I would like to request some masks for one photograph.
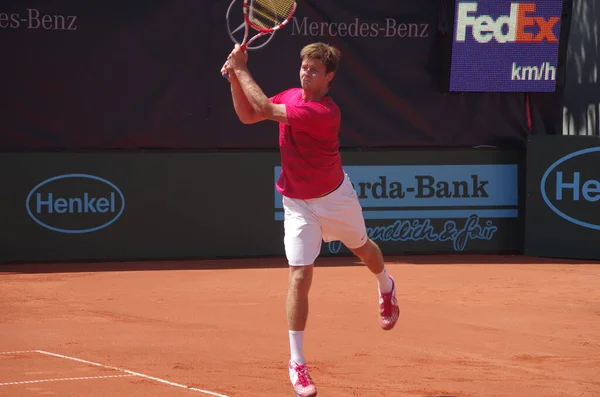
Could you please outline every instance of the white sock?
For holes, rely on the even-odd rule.
[[[304,364],[306,363],[305,359],[303,355],[303,335],[304,331],[295,331],[289,330],[289,339],[290,343],[291,359],[298,364]]]
[[[387,293],[391,292],[392,288],[392,281],[385,267],[381,273],[377,274],[376,275],[379,290],[383,293]]]

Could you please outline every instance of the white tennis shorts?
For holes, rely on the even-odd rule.
[[[367,240],[366,226],[357,194],[346,174],[342,183],[336,190],[329,194],[319,198],[303,200],[283,197],[284,219],[284,243],[287,260],[290,266],[304,266],[313,264],[319,255],[322,242],[341,241],[348,249],[355,249],[363,246]]]

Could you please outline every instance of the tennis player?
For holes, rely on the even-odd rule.
[[[286,306],[291,356],[288,365],[291,382],[297,397],[314,397],[318,392],[309,374],[303,351],[303,338],[308,316],[308,297],[313,275],[314,263],[320,252],[322,241],[340,241],[358,257],[376,277],[379,294],[379,325],[385,330],[391,330],[398,320],[399,312],[394,281],[387,271],[380,249],[367,235],[365,223],[357,194],[342,166],[339,148],[340,110],[328,92],[338,67],[340,53],[338,49],[324,43],[312,43],[301,49],[300,56],[301,64],[299,73],[301,88],[290,88],[270,98],[266,96],[251,75],[247,67],[247,54],[236,44],[220,72],[228,75],[234,108],[241,122],[247,125],[269,119],[279,123],[279,142],[282,170],[275,187],[283,197],[284,219],[284,247],[290,270]]]

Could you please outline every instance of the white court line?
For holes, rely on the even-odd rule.
[[[110,376],[102,376],[86,377],[64,378],[38,380],[36,380],[13,382],[0,383],[0,386],[16,385],[27,384],[38,383],[49,382],[62,381],[81,380],[102,379],[111,378],[115,378],[132,377],[135,375],[114,375]]]
[[[66,359],[91,365],[103,368],[110,369],[126,373],[135,376],[151,380],[168,385],[206,394],[218,397],[229,397],[229,396],[197,388],[187,386],[151,376],[128,370],[116,367],[110,366],[73,357],[63,355],[40,350],[34,350],[38,353],[56,357]]]
[[[0,352],[0,355],[20,354],[29,353],[36,353],[38,352],[34,350],[31,350],[27,351],[20,351],[4,352]]]

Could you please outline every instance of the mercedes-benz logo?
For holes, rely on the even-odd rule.
[[[239,0],[233,0],[228,7],[226,15],[227,31],[229,36],[234,43],[241,44],[244,36],[245,25],[242,6],[237,4]],[[262,37],[253,42],[250,46],[247,47],[247,50],[258,50],[266,45],[274,38],[275,32],[273,32]],[[238,25],[236,27],[232,21],[243,21]],[[253,33],[251,28],[248,39],[252,37]]]

